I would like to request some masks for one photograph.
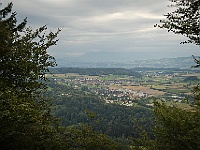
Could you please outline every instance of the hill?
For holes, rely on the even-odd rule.
[[[132,68],[139,67],[158,68],[171,68],[190,69],[192,65],[193,66],[195,65],[194,61],[192,57],[185,57],[171,58],[153,59],[146,59],[148,60],[141,59],[135,60],[125,59],[122,61],[116,57],[116,61],[110,59],[110,61],[103,61],[104,59],[103,60],[102,56],[98,56],[102,58],[100,59],[102,60],[96,59],[98,60],[88,59],[86,60],[88,61],[83,61],[83,59],[76,58],[72,59],[68,58],[61,58],[57,59],[58,67],[71,67],[90,68]]]

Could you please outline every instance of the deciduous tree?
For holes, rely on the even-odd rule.
[[[163,16],[167,16],[165,20],[160,20],[160,22],[161,24],[154,26],[157,26],[161,28],[164,28],[168,30],[168,32],[173,32],[176,34],[180,34],[189,38],[189,40],[188,41],[184,41],[181,43],[192,43],[198,45],[200,45],[200,4],[200,0],[168,0],[172,2],[172,5],[169,7],[175,8],[175,10]]]
[[[26,27],[27,19],[17,25],[16,12],[11,13],[13,4],[11,3],[0,11],[0,145],[1,149],[52,149],[56,144],[55,132],[56,128],[54,128],[56,120],[50,113],[50,104],[47,99],[43,98],[42,93],[46,87],[45,81],[46,81],[45,73],[49,71],[48,68],[56,65],[55,59],[47,53],[47,49],[57,43],[57,35],[59,34],[60,30],[54,33],[52,32],[46,34],[47,27],[43,26],[33,31],[30,27]]]
[[[189,150],[200,149],[200,142],[199,144],[200,138],[200,116],[198,110],[194,108],[194,110],[189,110],[189,111],[178,108],[176,106],[170,107],[163,103],[161,103],[155,102],[154,111],[156,117],[155,118],[155,122],[154,128],[156,140],[155,138],[155,145],[156,149],[161,150],[161,149],[170,150],[176,150],[185,149]]]
[[[176,107],[176,104],[172,107],[167,106],[165,103],[154,102],[154,112],[155,116],[154,125],[155,139],[153,143],[153,148],[151,143],[147,149],[154,149],[162,150],[160,149],[170,150],[174,150],[185,149],[189,150],[200,149],[200,127],[199,100],[200,102],[199,96],[200,90],[198,86],[193,89],[194,103],[192,110],[184,110]],[[161,25],[155,25],[161,28],[165,28],[168,29],[168,32],[173,32],[176,34],[180,34],[185,36],[190,39],[181,43],[192,43],[200,46],[200,0],[170,0],[172,3],[171,7],[177,8],[176,10],[170,13],[166,14],[166,20],[160,20]],[[198,68],[200,61],[195,58],[194,59],[196,63]]]

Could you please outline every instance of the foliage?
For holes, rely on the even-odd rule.
[[[38,89],[43,88],[45,84],[41,82],[38,82],[38,80],[46,80],[45,73],[49,71],[48,67],[56,65],[54,57],[50,56],[46,51],[50,46],[55,45],[57,41],[56,38],[60,30],[55,33],[50,32],[47,36],[44,31],[48,29],[45,25],[34,31],[30,28],[25,28],[26,23],[26,19],[19,25],[15,24],[17,23],[16,17],[16,13],[12,13],[12,14],[9,18],[5,18],[4,14],[2,14],[0,22],[0,27],[1,29],[0,36],[4,38],[0,38],[1,52],[0,54],[1,64],[0,68],[1,72],[1,82],[0,82],[2,90],[6,90],[8,87],[20,92],[21,93],[30,93],[38,91]],[[9,9],[11,12],[12,4],[11,2],[5,10]]]
[[[189,38],[189,40],[181,43],[192,43],[198,45],[200,45],[200,19],[199,21],[200,15],[200,0],[170,0],[172,3],[171,7],[176,8],[174,11],[163,16],[166,16],[166,20],[160,20],[161,25],[158,25],[158,27],[168,29],[168,32],[173,32],[176,34],[180,34],[185,36]]]
[[[194,96],[194,103],[193,107],[196,108],[195,111],[200,117],[200,85],[198,85],[194,87],[192,91],[192,92]]]
[[[155,140],[150,142],[146,145],[147,149],[159,150],[163,149],[168,150],[174,150],[185,149],[189,150],[200,149],[200,128],[199,99],[200,91],[199,86],[193,88],[193,93],[194,99],[195,101],[193,105],[194,110],[185,110],[177,108],[176,105],[168,106],[164,103],[154,102],[154,111],[155,117],[154,124],[153,128],[155,136]],[[158,27],[168,29],[168,31],[172,31],[176,34],[180,34],[185,36],[189,38],[189,40],[181,43],[192,43],[200,46],[200,19],[199,21],[200,15],[200,0],[169,0],[174,4],[170,6],[177,8],[176,10],[166,15],[166,20],[161,20],[162,25],[158,25]],[[195,57],[194,60],[197,64],[196,68],[200,65],[199,61]],[[190,77],[185,80],[194,79]],[[145,142],[142,144],[145,145]]]
[[[162,104],[157,102],[154,102],[155,106],[154,110],[156,118],[155,117],[155,122],[154,129],[156,138],[155,143],[157,149],[160,150],[160,149],[171,150],[187,149],[189,150],[200,149],[200,142],[199,144],[200,138],[200,115],[195,111],[188,111],[177,108],[175,106],[171,107],[166,106],[166,104]]]
[[[103,134],[100,134],[96,132],[94,132],[92,128],[88,126],[84,125],[80,125],[76,126],[73,126],[65,128],[61,128],[60,130],[64,136],[63,140],[63,144],[62,144],[65,149],[74,150],[123,150],[129,150],[130,148],[128,146],[124,145],[118,143],[113,141],[110,137]]]
[[[50,113],[50,102],[42,96],[42,93],[46,87],[45,80],[46,82],[45,73],[49,71],[48,67],[56,65],[55,60],[52,56],[48,54],[46,50],[51,46],[56,44],[57,40],[56,38],[60,30],[55,33],[50,32],[50,33],[46,35],[47,26],[43,26],[35,31],[26,27],[27,20],[26,19],[21,23],[17,25],[16,13],[14,12],[9,17],[9,13],[11,13],[13,4],[11,3],[0,11],[0,76],[0,143],[1,149],[51,149],[55,146],[57,141],[54,137],[56,130],[55,126],[57,126],[56,120]]]
[[[138,149],[139,150],[145,149],[150,150],[178,150],[182,149],[193,150],[200,149],[200,142],[199,144],[200,138],[200,117],[199,110],[197,107],[192,110],[183,110],[181,109],[176,107],[176,105],[168,106],[163,102],[154,101],[154,113],[155,117],[154,119],[154,123],[152,127],[154,138],[150,138],[152,135],[148,133],[140,126],[137,127],[141,130],[140,133],[140,138],[132,138],[132,142]]]
[[[100,131],[100,132],[108,134],[109,136],[118,138],[123,137],[127,138],[129,136],[138,137],[139,132],[135,126],[134,127],[133,119],[137,120],[139,125],[143,126],[145,130],[150,131],[152,113],[150,109],[138,106],[130,107],[124,106],[117,104],[106,104],[104,100],[102,100],[96,96],[81,91],[70,89],[70,87],[64,85],[58,84],[52,81],[48,84],[51,88],[51,91],[49,91],[48,96],[54,98],[54,103],[52,111],[57,117],[61,118],[61,125],[66,126],[76,125],[81,123],[82,124],[86,124],[91,126],[96,131]]]

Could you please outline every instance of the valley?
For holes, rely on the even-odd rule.
[[[76,73],[57,73],[52,76],[48,75],[49,78],[54,80],[58,84],[62,84],[71,89],[84,92],[85,94],[89,94],[97,96],[101,99],[107,103],[114,103],[127,106],[141,105],[144,106],[153,106],[153,101],[155,99],[164,101],[170,104],[175,104],[179,107],[183,107],[186,109],[190,108],[192,88],[199,83],[200,74],[197,70],[187,69],[189,70],[173,69],[154,69],[154,68],[146,70],[144,68],[138,69],[126,69],[126,72],[131,71],[131,72],[135,71],[136,76],[132,75],[126,75],[121,72],[118,75],[117,73],[113,74],[104,72],[103,73],[101,68],[99,69],[100,73],[90,75],[90,71],[84,74],[83,73],[79,74],[80,69],[76,68]],[[72,93],[66,91],[66,92],[61,93],[61,95],[72,96]],[[113,70],[111,68],[107,70]]]

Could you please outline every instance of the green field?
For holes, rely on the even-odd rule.
[[[167,101],[168,105],[176,103],[176,105],[182,109],[191,109],[190,105],[184,102],[185,98],[192,94],[191,92],[192,88],[198,84],[198,80],[184,80],[187,79],[194,79],[189,77],[195,77],[200,78],[200,74],[193,72],[190,73],[186,72],[182,72],[170,74],[165,73],[159,74],[152,71],[144,72],[141,77],[137,77],[126,75],[109,74],[105,75],[93,75],[73,73],[59,73],[52,75],[49,74],[45,77],[49,78],[58,79],[60,80],[56,80],[59,84],[70,88],[76,90],[82,91],[83,89],[85,93],[95,94],[105,99],[109,98],[110,102],[114,101],[121,105],[125,101],[132,100],[136,100],[135,102],[140,102],[133,105],[145,105],[145,103],[152,103],[151,99],[161,99]],[[148,94],[148,96],[142,97],[138,97],[131,94],[126,95],[122,96],[123,94],[123,90],[125,94],[127,90],[128,91],[136,91],[141,94]],[[110,92],[110,96],[106,97],[101,96],[108,94]],[[98,93],[103,91],[107,93]],[[137,100],[143,100],[142,103]],[[119,101],[117,97],[121,97]],[[120,96],[119,91],[122,91]]]

